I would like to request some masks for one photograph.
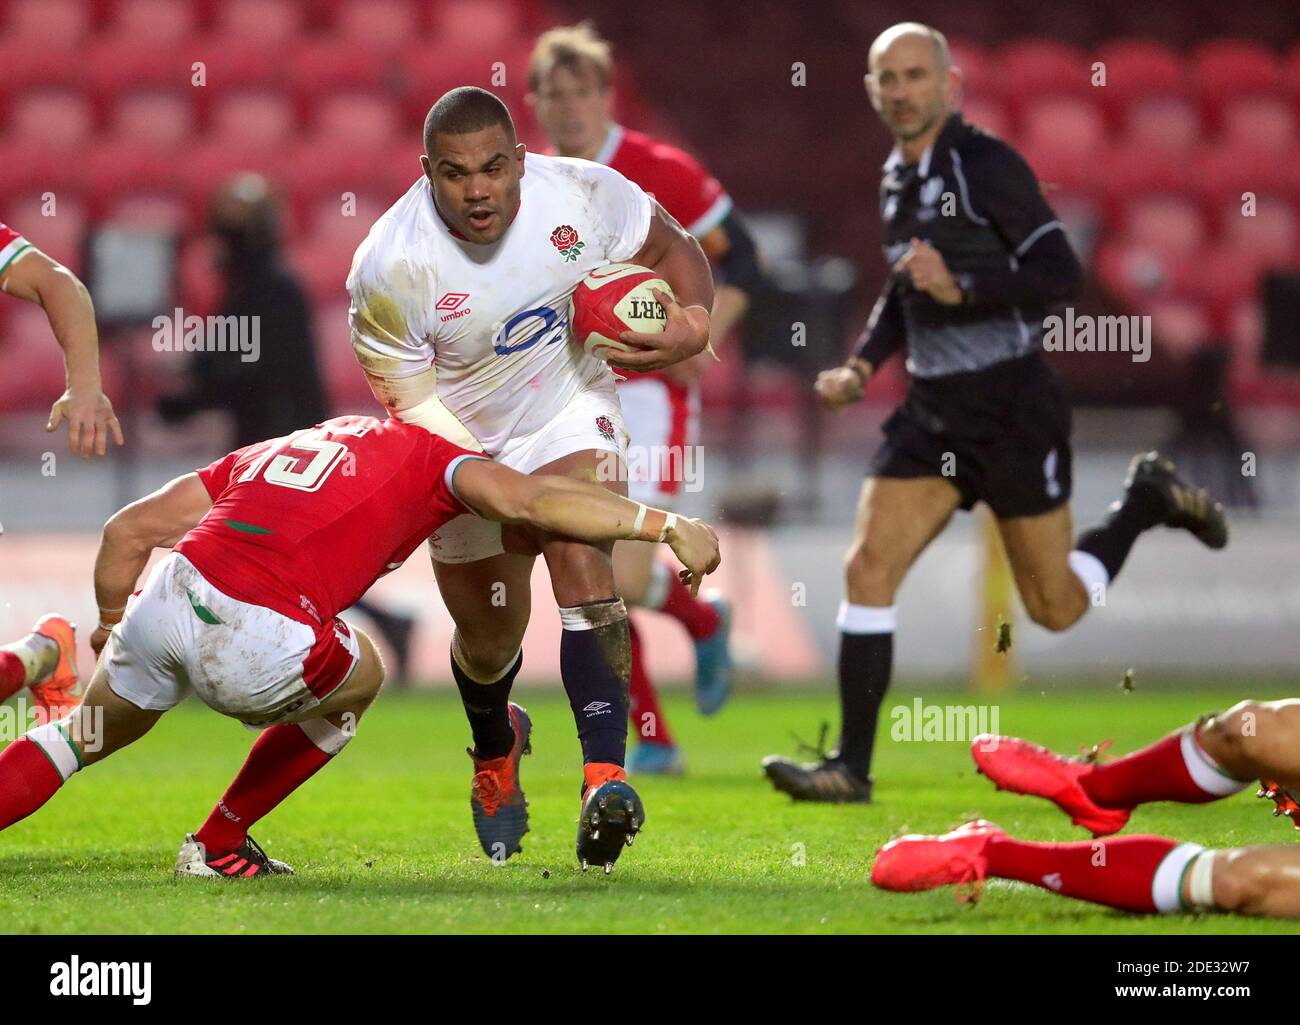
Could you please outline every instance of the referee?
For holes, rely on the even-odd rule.
[[[1039,355],[1046,307],[1073,297],[1083,279],[1079,263],[1028,165],[1009,145],[965,123],[952,106],[961,82],[943,34],[925,25],[904,22],[885,31],[870,47],[865,83],[871,102],[895,140],[880,188],[885,257],[891,272],[856,351],[844,366],[820,373],[814,388],[824,406],[836,411],[860,399],[875,368],[904,347],[910,387],[905,401],[882,426],[885,436],[861,491],[846,567],[847,597],[839,610],[841,727],[838,749],[808,765],[772,755],[762,763],[773,786],[800,801],[869,802],[872,794],[871,761],[879,711],[891,678],[897,590],[912,563],[959,509],[969,510],[980,500],[993,510],[1021,599],[1033,621],[1055,632],[1072,626],[1104,594],[1140,533],[1159,524],[1186,529],[1211,549],[1227,544],[1227,526],[1221,505],[1179,479],[1171,463],[1154,452],[1134,457],[1121,500],[1112,505],[1103,523],[1072,541],[1070,410],[1059,379]]]

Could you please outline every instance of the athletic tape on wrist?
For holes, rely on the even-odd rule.
[[[638,503],[638,511],[633,524],[633,532],[639,540],[662,542],[666,540],[669,531],[676,527],[678,520],[677,514],[649,507],[642,503]],[[663,517],[662,522],[657,518]]]

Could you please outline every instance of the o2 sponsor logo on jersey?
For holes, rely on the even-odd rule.
[[[497,355],[504,356],[524,351],[540,344],[547,345],[566,337],[568,324],[567,317],[548,307],[540,307],[518,313],[503,324],[494,337],[494,350]]]

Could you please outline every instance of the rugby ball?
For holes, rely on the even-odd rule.
[[[627,263],[611,263],[593,270],[575,289],[569,300],[569,321],[573,338],[589,354],[604,361],[613,353],[637,351],[637,347],[623,342],[619,336],[625,331],[653,334],[663,332],[667,322],[667,313],[652,293],[655,288],[672,296],[672,291],[667,282],[645,267]]]

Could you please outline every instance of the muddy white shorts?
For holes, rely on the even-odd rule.
[[[130,600],[121,623],[112,631],[103,655],[109,683],[115,694],[145,710],[171,709],[192,689],[210,708],[256,727],[300,719],[346,682],[360,657],[356,634],[338,618],[316,629],[268,608],[239,601],[215,589],[183,555],[173,552],[154,567],[141,591]]]
[[[627,433],[616,387],[611,382],[595,384],[577,394],[551,421],[532,433],[511,438],[495,461],[527,475],[549,463],[576,452],[595,450],[610,454],[611,461],[608,471],[612,480],[626,471]],[[469,514],[462,514],[449,521],[430,537],[428,543],[432,560],[444,563],[469,563],[503,553],[500,524]]]

